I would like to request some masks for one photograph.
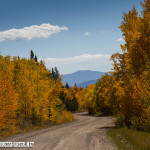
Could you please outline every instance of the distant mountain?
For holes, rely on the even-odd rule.
[[[104,72],[95,71],[85,70],[79,70],[79,71],[69,74],[64,75],[63,78],[63,82],[68,83],[70,87],[71,86],[74,86],[76,82],[77,86],[78,85],[86,81],[96,80],[100,78],[102,78],[100,77],[106,73]]]
[[[91,85],[96,83],[98,79],[96,80],[92,80],[83,82],[77,85],[79,87],[86,88],[86,86]]]

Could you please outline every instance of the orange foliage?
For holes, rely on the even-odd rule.
[[[65,110],[63,106],[62,100],[60,98],[61,91],[64,90],[60,76],[57,81],[52,77],[50,72],[46,68],[43,61],[37,62],[32,59],[18,59],[15,57],[12,58],[9,56],[4,57],[0,55],[0,132],[2,136],[6,136],[14,134],[20,130],[24,130],[33,126],[38,126],[48,122],[61,123],[68,121],[73,121],[73,115]]]

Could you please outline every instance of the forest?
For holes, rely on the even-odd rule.
[[[123,53],[116,53],[111,56],[111,60],[113,61],[113,71],[109,75],[107,74],[100,79],[96,84],[88,87],[84,90],[83,101],[85,104],[84,106],[89,109],[89,112],[98,116],[102,116],[113,115],[117,116],[116,126],[121,127],[126,127],[137,130],[146,131],[150,132],[150,0],[145,0],[144,3],[141,3],[143,9],[140,15],[139,15],[134,6],[128,13],[124,13],[120,27],[124,37],[125,44],[120,45]]]
[[[142,131],[150,132],[150,0],[145,0],[142,4],[142,11],[140,16],[134,6],[128,13],[124,13],[120,27],[124,37],[125,43],[121,45],[122,53],[116,53],[111,56],[111,60],[113,61],[113,69],[110,74],[106,74],[98,80],[96,84],[91,85],[84,89],[77,87],[78,86],[70,87],[66,82],[66,86],[62,81],[62,77],[56,67],[49,71],[46,67],[44,61],[38,61],[37,57],[31,49],[30,58],[23,58],[0,55],[0,136],[8,136],[27,131],[31,128],[51,124],[60,124],[74,120],[72,112],[89,110],[89,114],[97,116],[111,116],[113,115],[117,117],[116,124],[117,127],[125,127]]]
[[[31,128],[48,124],[59,124],[74,120],[73,119],[73,115],[70,111],[74,112],[78,109],[78,105],[77,98],[80,97],[80,92],[82,89],[75,87],[70,88],[66,83],[66,86],[63,85],[61,77],[56,67],[51,69],[52,71],[46,69],[44,62],[42,60],[39,62],[37,61],[37,57],[31,49],[30,59],[15,57],[5,56],[0,55],[0,121],[0,130],[1,136],[8,136],[17,133],[25,131]]]

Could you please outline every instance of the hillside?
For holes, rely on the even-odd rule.
[[[96,79],[102,78],[100,77],[106,73],[104,72],[95,71],[85,70],[79,70],[79,71],[69,74],[64,75],[63,77],[63,81],[64,83],[68,83],[70,86],[74,86],[75,82],[78,86],[79,85],[82,83],[89,81],[94,80],[98,80]]]
[[[91,85],[96,83],[98,79],[96,80],[92,80],[83,82],[79,84],[78,83],[78,87],[86,88],[88,85]]]

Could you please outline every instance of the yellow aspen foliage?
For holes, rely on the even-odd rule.
[[[150,0],[144,0],[144,3],[141,2],[143,9],[140,16],[133,5],[133,9],[123,15],[123,20],[121,23],[120,28],[123,33],[125,44],[121,45],[122,54],[116,53],[111,56],[111,60],[113,61],[113,70],[110,76],[108,75],[103,76],[102,78],[98,80],[93,91],[91,93],[89,87],[85,88],[83,96],[82,103],[85,103],[85,107],[88,107],[89,104],[92,106],[92,110],[95,115],[98,111],[99,115],[106,115],[121,114],[123,117],[123,124],[131,128],[138,130],[150,131]],[[88,102],[92,102],[93,106]],[[92,96],[92,101],[91,98],[91,94]]]
[[[128,126],[132,126],[132,128],[140,130],[145,130],[149,131],[150,127],[149,118],[149,112],[150,100],[149,102],[150,94],[150,81],[149,83],[150,76],[149,71],[150,73],[150,37],[150,0],[145,0],[143,4],[143,10],[140,17],[134,6],[133,9],[123,16],[123,20],[121,24],[120,28],[123,34],[125,40],[125,44],[121,46],[123,54],[116,54],[112,55],[111,59],[113,60],[114,64],[114,72],[111,74],[115,77],[116,81],[114,85],[115,89],[115,95],[118,100],[119,106],[122,108],[118,110],[118,113],[122,113],[125,117],[125,124]]]
[[[47,70],[43,61],[38,62],[33,59],[25,59],[27,58],[19,59],[16,57],[11,58],[10,56],[4,56],[0,55],[0,130],[1,136],[6,136],[14,134],[21,131],[26,131],[30,128],[37,126],[43,125],[49,123],[56,123],[60,124],[64,122],[73,121],[73,116],[71,112],[67,112],[62,99],[61,98],[61,92],[65,90],[68,94],[68,90],[63,88],[61,77],[57,75],[57,79],[52,76],[50,71]]]
[[[94,112],[95,101],[94,100],[94,95],[95,85],[93,84],[91,85],[89,85],[85,90],[84,88],[83,95],[82,106],[84,109],[88,109],[89,113],[89,114],[93,114]]]
[[[6,136],[15,134],[16,132],[16,123],[17,123],[15,119],[16,119],[17,101],[18,96],[14,88],[13,87],[11,80],[8,73],[3,73],[0,69],[0,133],[2,136]]]
[[[77,98],[78,104],[78,110],[80,111],[84,111],[85,110],[84,107],[83,100],[82,102],[83,96],[83,91],[84,93],[83,89],[80,89],[79,87],[78,92],[75,93],[75,97]]]

